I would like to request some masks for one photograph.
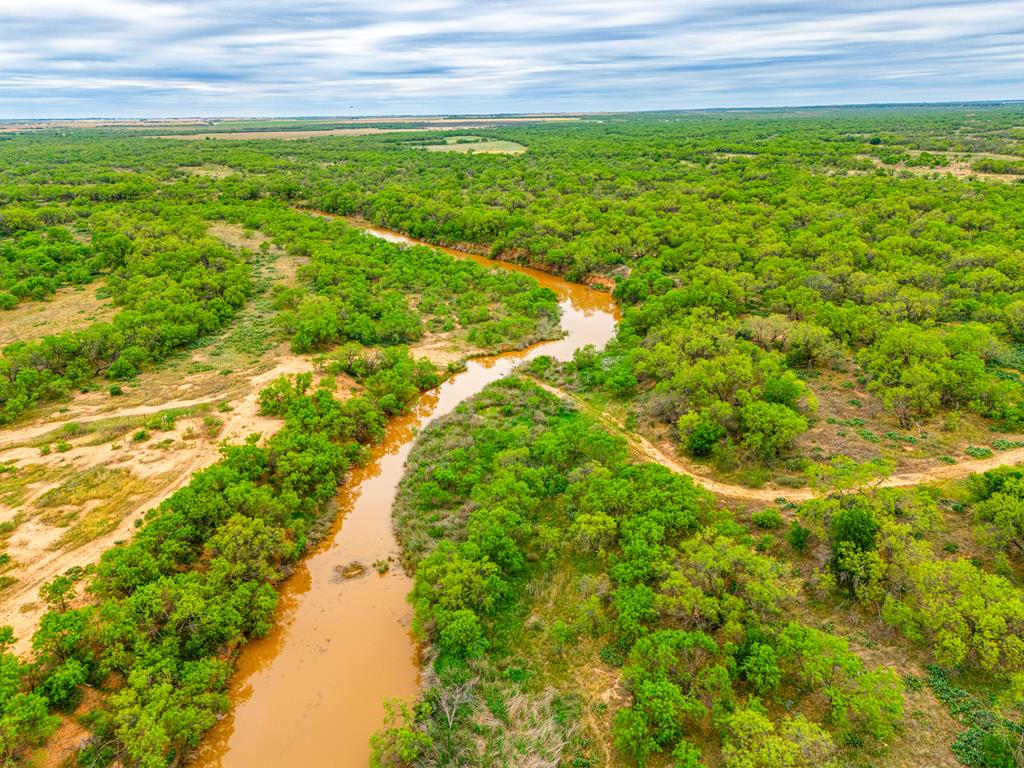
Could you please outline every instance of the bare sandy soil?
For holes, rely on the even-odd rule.
[[[178,418],[172,431],[151,431],[147,442],[133,443],[129,433],[117,441],[97,443],[91,433],[67,441],[71,449],[43,456],[35,445],[41,437],[68,421],[83,425],[110,418],[107,413],[95,413],[92,405],[73,403],[63,422],[54,422],[1,432],[0,463],[9,463],[20,471],[36,466],[47,468],[38,482],[30,483],[16,505],[0,502],[0,522],[22,518],[8,540],[7,550],[15,566],[8,573],[17,580],[0,593],[0,624],[12,625],[18,638],[17,653],[27,652],[30,637],[46,607],[38,599],[38,588],[55,575],[96,561],[101,553],[120,540],[128,538],[144,512],[156,506],[189,481],[194,473],[218,461],[220,441],[238,443],[254,432],[268,437],[280,427],[280,421],[258,415],[260,390],[281,375],[313,371],[312,361],[278,349],[268,354],[266,363],[223,382],[223,389],[195,399],[166,400],[116,411],[119,418],[158,414],[172,409],[228,402],[230,410],[209,409],[205,414]],[[137,492],[124,498],[118,508],[109,511],[118,519],[109,520],[110,530],[78,546],[60,546],[67,529],[65,518],[41,514],[40,499],[66,481],[99,469],[120,470],[119,484],[134,481]],[[156,376],[153,389],[168,393]],[[195,380],[180,382],[185,391],[196,384]],[[208,419],[220,420],[221,426],[208,427]],[[90,510],[86,507],[77,511],[83,515]]]
[[[473,354],[472,350],[467,350],[465,343],[461,343],[454,337],[454,333],[428,333],[424,334],[423,338],[410,346],[410,352],[415,357],[424,357],[443,369],[449,365],[464,359],[469,355]]]
[[[98,690],[90,686],[85,686],[82,700],[72,715],[63,715],[58,729],[43,748],[38,750],[29,764],[35,768],[61,768],[68,765],[68,760],[80,750],[89,740],[91,733],[79,720],[81,716],[94,709],[101,703],[102,697]]]
[[[223,179],[236,172],[235,169],[225,165],[211,164],[206,164],[199,166],[182,166],[181,169],[193,175],[198,176],[215,179]]]
[[[857,155],[862,159],[866,159],[879,168],[909,172],[915,175],[948,174],[958,178],[966,178],[971,177],[987,180],[1007,182],[1014,182],[1024,178],[1016,174],[1001,174],[976,171],[971,168],[971,164],[979,160],[988,158],[999,159],[1020,160],[1024,158],[1015,156],[987,153],[966,154],[934,151],[929,154],[947,156],[951,158],[948,165],[935,167],[915,166],[908,166],[902,163],[896,164],[886,164],[879,158],[868,155]]]
[[[280,421],[258,415],[259,391],[279,376],[314,370],[312,359],[292,354],[283,343],[256,357],[222,352],[218,347],[229,346],[216,342],[172,360],[125,386],[123,396],[113,398],[104,387],[75,395],[71,401],[41,412],[34,422],[0,430],[0,489],[0,522],[14,525],[4,548],[12,560],[2,574],[14,580],[0,591],[0,623],[13,625],[18,640],[16,651],[23,654],[46,606],[37,598],[41,584],[73,567],[93,564],[108,547],[129,537],[145,511],[158,505],[190,480],[194,473],[218,461],[221,441],[240,443],[252,432],[268,437],[280,427]],[[263,274],[272,281],[290,283],[304,259],[289,257],[260,233],[247,231],[238,225],[220,222],[210,225],[209,233],[231,246],[257,251],[262,246],[274,258]],[[86,291],[45,303],[47,330],[73,325],[78,315],[72,307],[95,292]],[[148,438],[134,441],[133,435],[152,415],[179,412],[170,430],[148,429]],[[2,329],[13,338],[24,338],[35,326],[35,320]],[[250,306],[221,334],[224,339],[253,311]],[[342,381],[337,396],[346,396],[346,382]]]
[[[104,283],[100,280],[81,287],[66,286],[60,289],[48,300],[23,302],[11,310],[0,311],[0,347],[21,340],[33,340],[54,332],[54,329],[71,330],[83,328],[96,322],[109,320],[118,310],[109,299],[100,299],[95,295]]]

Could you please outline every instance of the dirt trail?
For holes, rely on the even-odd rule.
[[[267,438],[279,429],[280,421],[259,415],[259,392],[276,377],[314,370],[311,358],[296,356],[283,344],[265,351],[259,359],[239,360],[230,356],[216,357],[202,351],[173,366],[147,373],[121,398],[112,398],[102,389],[76,396],[64,408],[40,415],[32,424],[0,430],[0,461],[21,468],[41,464],[48,476],[27,486],[24,495],[8,504],[0,501],[0,520],[19,521],[5,548],[15,565],[8,572],[17,580],[0,592],[0,625],[11,624],[18,640],[14,651],[24,655],[45,607],[38,597],[39,587],[55,575],[93,562],[118,541],[130,538],[140,517],[188,483],[194,474],[219,460],[221,441],[238,444],[254,432]],[[127,479],[143,488],[137,495],[117,502],[110,510],[109,530],[75,546],[61,543],[70,528],[36,506],[37,499],[69,478],[79,478],[93,470],[124,472]],[[130,442],[126,439],[98,442],[93,434],[54,434],[65,426],[138,419],[163,412],[222,404],[227,406],[179,416],[174,429],[155,433],[150,440]],[[291,284],[306,258],[292,257],[271,243],[263,234],[229,222],[210,222],[207,232],[233,248],[266,253],[271,259],[266,276],[275,283]],[[38,446],[51,438],[69,443],[68,449],[43,455]],[[91,502],[67,508],[71,519],[88,514]],[[244,319],[242,315],[221,334],[226,339]],[[342,377],[338,396],[345,397],[347,379]],[[206,370],[192,373],[190,367],[201,362]],[[217,373],[213,363],[229,368]]]
[[[804,502],[818,495],[812,488],[789,488],[778,486],[751,488],[717,480],[709,476],[706,469],[679,457],[672,456],[642,436],[630,430],[606,412],[598,411],[574,394],[535,379],[536,383],[545,390],[574,404],[599,420],[613,431],[626,438],[634,453],[649,461],[659,464],[679,474],[686,475],[699,485],[719,496],[732,499],[768,503],[781,499],[793,502]],[[1013,466],[1024,462],[1024,448],[1016,448],[995,454],[993,456],[952,465],[940,465],[923,471],[893,475],[871,485],[875,487],[905,487],[940,481],[955,480],[1003,466]]]
[[[277,377],[314,370],[310,358],[284,354],[271,368],[248,379],[244,396],[231,402],[231,411],[215,412],[223,425],[216,440],[197,439],[189,441],[187,446],[171,451],[154,459],[155,450],[134,449],[128,457],[111,453],[110,445],[77,445],[62,457],[51,455],[47,459],[73,462],[75,469],[106,466],[127,469],[152,481],[151,492],[127,511],[115,529],[80,546],[68,549],[51,549],[63,531],[34,516],[21,524],[12,536],[8,550],[19,567],[14,573],[18,581],[5,589],[0,600],[0,625],[12,625],[17,639],[16,653],[28,653],[30,639],[45,608],[38,598],[38,589],[56,574],[63,573],[72,567],[92,564],[116,542],[132,536],[136,521],[144,512],[157,506],[190,481],[195,473],[215,463],[220,456],[220,442],[241,443],[249,434],[259,433],[266,439],[280,427],[280,421],[259,415],[259,391]],[[193,400],[178,400],[126,409],[115,414],[119,417],[146,415],[172,409],[223,401],[223,395]],[[59,421],[2,434],[6,445],[22,443],[59,427]],[[23,458],[24,449],[4,450],[0,447],[0,459]],[[90,418],[73,419],[78,423],[108,419],[112,414],[106,413]],[[43,458],[30,458],[32,463],[42,463]],[[32,506],[28,502],[21,507],[27,511]],[[181,427],[189,420],[181,419]]]
[[[85,424],[117,418],[128,418],[151,415],[172,409],[185,409],[220,401],[224,397],[199,397],[201,398],[174,400],[126,408],[114,411],[98,411],[92,414],[73,417],[65,417],[15,429],[5,428],[0,435],[0,450],[15,446],[23,445],[72,423]]]

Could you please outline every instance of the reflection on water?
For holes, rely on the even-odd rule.
[[[422,397],[411,413],[390,421],[384,441],[375,447],[367,465],[353,470],[339,493],[337,521],[328,535],[283,585],[275,627],[266,638],[249,643],[242,651],[230,690],[234,710],[210,731],[194,764],[200,768],[316,767],[365,768],[369,757],[368,737],[382,725],[384,699],[414,695],[418,678],[417,648],[410,635],[411,609],[405,599],[412,581],[400,568],[390,513],[404,465],[418,431],[494,381],[508,375],[519,363],[543,354],[568,361],[575,350],[589,344],[601,349],[614,334],[617,310],[611,296],[542,272],[449,249],[442,249],[460,258],[470,258],[488,266],[527,274],[558,294],[565,337],[515,352],[470,361],[465,369]],[[392,556],[392,570],[380,576],[372,568],[361,578],[338,582],[333,569],[357,560],[365,565]],[[395,242],[415,242],[397,233],[366,227],[368,233]]]

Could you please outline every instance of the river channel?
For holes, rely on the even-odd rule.
[[[399,548],[392,529],[391,509],[416,433],[491,383],[511,373],[522,362],[543,355],[568,361],[576,350],[590,344],[600,349],[614,336],[618,312],[611,295],[544,272],[451,249],[440,249],[458,258],[468,258],[490,267],[527,274],[558,295],[564,337],[518,351],[470,360],[465,370],[448,378],[440,387],[424,394],[409,414],[390,421],[384,440],[373,448],[371,461],[351,472],[339,494],[337,520],[329,533],[280,587],[281,598],[274,627],[267,637],[253,641],[242,650],[230,690],[233,710],[210,731],[193,765],[202,768],[366,768],[369,759],[369,736],[383,724],[383,700],[416,694],[419,672],[417,646],[410,634],[411,608],[405,600],[412,583],[399,564]],[[335,570],[356,560],[369,568],[367,575],[351,580],[339,579]],[[429,245],[383,229],[363,225],[368,234],[399,243]],[[381,576],[369,565],[390,556],[393,566]]]

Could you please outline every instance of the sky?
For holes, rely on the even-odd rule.
[[[67,117],[273,116],[502,113],[548,111],[602,111],[899,102],[1024,99],[1024,0],[974,2],[927,0],[515,0],[0,0],[0,118]]]

